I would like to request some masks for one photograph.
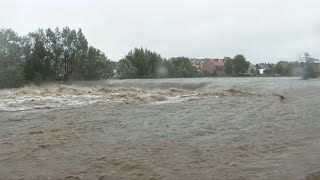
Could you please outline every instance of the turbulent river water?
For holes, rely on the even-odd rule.
[[[199,79],[121,80],[86,82],[74,82],[70,84],[49,83],[37,86],[32,85],[21,88],[0,90],[0,178],[7,179],[315,179],[320,178],[320,119],[320,79],[302,80],[298,78],[203,78]]]

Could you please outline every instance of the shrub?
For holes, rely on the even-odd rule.
[[[9,66],[1,72],[0,73],[0,88],[13,88],[20,87],[26,83],[23,72],[23,68],[17,65],[13,65],[15,66]]]
[[[317,78],[319,76],[319,72],[317,72],[315,68],[311,66],[306,67],[308,68],[308,77],[311,78]]]

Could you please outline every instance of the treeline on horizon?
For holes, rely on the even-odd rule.
[[[50,29],[40,29],[25,36],[19,36],[17,33],[10,29],[0,29],[0,68],[1,72],[0,81],[0,87],[6,86],[11,87],[19,86],[27,82],[51,81],[55,81],[71,79],[78,80],[92,80],[104,78],[108,78],[112,76],[112,68],[110,60],[108,60],[104,53],[92,46],[89,46],[88,42],[81,30],[73,30],[68,27],[61,29],[57,28],[54,30]]]
[[[118,70],[119,78],[125,79],[146,78],[177,78],[200,77],[210,77],[217,76],[217,72],[210,73],[206,71],[197,71],[195,67],[192,64],[189,58],[185,57],[174,57],[169,59],[163,58],[158,53],[142,48],[135,48],[126,55],[124,59],[120,60]],[[248,70],[250,62],[246,61],[245,57],[242,55],[237,55],[233,58],[224,58],[226,67],[224,71],[225,71],[226,75],[233,76],[238,76],[242,73],[244,73]]]
[[[218,75],[216,71],[210,74],[207,70],[197,71],[196,69],[192,64],[190,59],[186,57],[175,57],[168,59],[162,58],[160,54],[151,51],[147,49],[139,48],[135,48],[126,55],[124,59],[120,60],[118,71],[119,78],[124,79],[149,78],[176,78],[199,77],[213,77]],[[233,58],[225,57],[224,59],[223,76],[231,77],[246,76],[303,76],[303,69],[308,72],[308,78],[317,78],[320,74],[319,70],[320,66],[316,63],[320,61],[314,58],[313,59],[309,53],[305,53],[303,57],[301,57],[300,62],[296,61],[280,61],[276,64],[265,64],[268,68],[263,75],[259,74],[260,65],[255,65],[254,68],[249,68],[251,63],[242,55],[237,55]],[[318,67],[313,66],[318,65]]]
[[[92,80],[107,79],[113,77],[112,63],[103,52],[89,44],[81,29],[74,30],[67,27],[61,29],[57,28],[53,29],[40,29],[25,36],[20,36],[11,29],[0,29],[0,88],[18,87],[30,82],[57,81],[80,80]],[[137,78],[180,78],[217,76],[216,72],[211,73],[198,71],[193,67],[189,58],[185,57],[162,58],[160,54],[150,50],[142,48],[134,48],[119,62],[118,73],[118,78],[124,79]],[[248,71],[249,63],[243,55],[237,55],[233,58],[224,58],[225,62],[225,66],[223,70],[226,76],[238,76]],[[274,71],[282,75],[290,75],[291,71],[291,65],[282,65],[288,62],[280,62],[274,66]],[[305,61],[315,60],[306,54]],[[257,74],[257,72],[251,70],[251,74]]]

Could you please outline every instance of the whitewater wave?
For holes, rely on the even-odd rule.
[[[137,84],[130,86],[126,83],[127,87],[121,86],[99,85],[92,86],[81,84],[68,85],[56,84],[48,84],[40,86],[36,86],[32,85],[21,88],[9,90],[4,90],[0,91],[0,96],[2,100],[0,103],[0,112],[13,112],[22,111],[41,110],[62,109],[70,107],[86,106],[97,103],[101,104],[108,103],[124,103],[128,104],[147,103],[157,104],[172,103],[177,103],[183,101],[197,100],[197,99],[210,96],[218,97],[240,95],[247,95],[249,94],[237,89],[231,89],[217,92],[205,90],[207,83],[167,83],[156,85],[162,88],[158,88],[153,84],[147,83],[147,86],[142,86]]]

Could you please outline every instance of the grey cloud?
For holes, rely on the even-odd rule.
[[[292,0],[183,0],[104,0],[46,0],[2,0],[0,8],[0,27],[6,27],[14,29],[20,34],[25,34],[38,28],[57,27],[62,27],[67,25],[73,28],[82,28],[90,43],[104,51],[112,60],[120,60],[128,51],[136,46],[141,47],[147,47],[160,53],[165,57],[178,56],[184,56],[200,58],[205,57],[216,57],[233,56],[239,53],[243,54],[251,61],[255,63],[266,61],[276,61],[282,59],[294,60],[298,58],[298,54],[303,51],[308,51],[316,57],[320,57],[320,53],[318,49],[320,42],[319,33],[320,29],[319,23],[320,15],[318,11],[320,4],[317,0],[296,1]]]

